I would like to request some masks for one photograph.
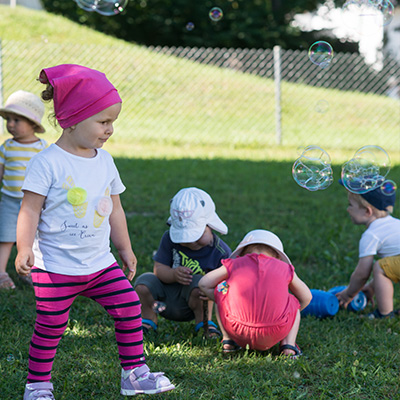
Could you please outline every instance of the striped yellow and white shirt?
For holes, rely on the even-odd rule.
[[[9,196],[17,198],[23,198],[23,193],[21,190],[22,184],[24,180],[26,167],[31,158],[42,150],[48,147],[47,141],[40,139],[36,142],[27,144],[23,144],[18,142],[13,139],[7,139],[0,147],[0,165],[4,165],[4,171],[3,175],[1,192]]]

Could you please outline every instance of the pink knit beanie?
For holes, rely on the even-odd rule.
[[[39,76],[39,81],[44,84],[50,83],[54,90],[54,108],[56,117],[61,127],[65,129],[74,125],[96,114],[113,105],[122,101],[117,91],[107,78],[104,73],[80,65],[70,64],[64,64],[43,69]]]

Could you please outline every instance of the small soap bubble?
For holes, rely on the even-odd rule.
[[[193,22],[188,22],[186,25],[186,30],[191,31],[195,28],[195,26]]]
[[[329,102],[325,100],[320,100],[316,103],[315,110],[316,112],[321,113],[326,113],[328,111],[329,107]]]
[[[296,183],[300,186],[310,191],[324,190],[332,184],[333,180],[333,172],[331,166],[331,161],[327,152],[318,146],[307,146],[302,154],[294,163],[292,169],[292,175]]]
[[[296,371],[293,373],[293,377],[296,379],[299,379],[300,377],[300,373]]]
[[[161,313],[166,310],[166,304],[163,302],[159,301],[155,301],[152,308],[154,312],[158,314]]]
[[[221,20],[223,16],[223,11],[218,7],[213,7],[209,12],[209,16],[212,21],[217,22]]]
[[[396,192],[397,188],[397,187],[396,183],[392,180],[385,180],[381,186],[381,190],[384,195],[390,196]]]
[[[333,58],[333,54],[334,54],[332,46],[328,42],[322,41],[317,41],[310,46],[308,54],[310,61],[323,69],[327,68],[330,64]]]
[[[8,354],[7,357],[7,362],[12,363],[15,361],[15,358],[13,354]]]

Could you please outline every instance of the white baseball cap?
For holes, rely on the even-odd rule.
[[[246,234],[235,250],[231,254],[230,258],[234,258],[239,257],[244,247],[253,244],[264,244],[269,246],[276,250],[280,256],[281,260],[289,264],[292,264],[289,258],[284,252],[283,245],[279,237],[270,231],[258,229],[259,230],[253,230]]]
[[[45,108],[43,103],[41,99],[36,95],[30,92],[19,90],[10,95],[7,100],[4,106],[0,108],[0,117],[6,118],[7,114],[12,113],[24,117],[35,124],[35,132],[44,133],[45,129],[41,123],[44,114]]]
[[[222,234],[227,234],[228,228],[218,216],[215,210],[215,205],[209,194],[202,190],[194,187],[182,188],[173,198],[170,207],[170,215],[168,222],[170,225],[170,237],[173,243],[191,243],[197,241],[203,234],[207,225],[212,229]]]

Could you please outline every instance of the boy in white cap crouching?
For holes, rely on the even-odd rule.
[[[142,306],[142,321],[144,332],[148,332],[150,329],[157,330],[158,317],[153,308],[154,302],[161,302],[166,305],[158,313],[167,319],[177,321],[188,321],[195,320],[195,331],[198,332],[203,326],[203,297],[198,287],[198,283],[204,274],[217,268],[221,265],[221,260],[230,256],[231,250],[213,231],[223,234],[227,234],[228,228],[217,215],[212,198],[203,190],[193,187],[181,189],[173,198],[170,207],[170,216],[168,220],[170,227],[163,235],[158,249],[153,257],[154,263],[154,273],[145,273],[137,278],[134,287],[139,296]],[[210,337],[221,336],[216,326],[211,320],[212,308],[209,308],[208,319],[208,328]]]
[[[284,252],[282,243],[276,235],[266,230],[253,230],[246,235],[234,251],[229,259],[222,260],[222,266],[204,276],[199,283],[199,287],[210,299],[214,300],[217,306],[217,316],[223,335],[223,353],[232,352],[247,346],[251,349],[265,351],[280,342],[280,353],[291,358],[298,358],[302,353],[296,341],[300,323],[300,311],[310,303],[312,296],[311,292],[307,286],[297,275],[288,257]]]

